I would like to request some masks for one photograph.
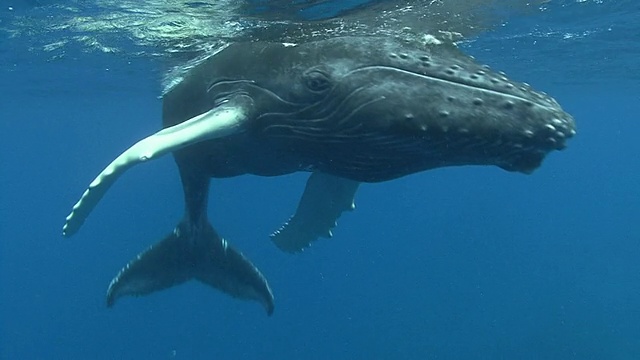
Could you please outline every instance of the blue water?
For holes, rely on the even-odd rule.
[[[386,183],[363,185],[356,196],[357,210],[342,217],[332,239],[320,241],[305,253],[293,256],[279,252],[266,236],[294,211],[306,177],[302,174],[276,178],[244,177],[213,181],[210,217],[220,233],[253,260],[269,280],[276,297],[276,312],[269,318],[258,304],[234,299],[194,282],[138,299],[124,298],[112,309],[105,308],[104,295],[109,281],[128,260],[170,231],[182,214],[182,196],[176,168],[169,157],[132,169],[115,184],[77,235],[65,240],[60,233],[65,216],[91,179],[117,154],[138,139],[159,129],[162,59],[87,51],[71,46],[59,57],[29,47],[43,39],[8,34],[15,13],[46,16],[34,1],[1,6],[0,73],[0,359],[625,359],[640,359],[640,141],[640,85],[640,8],[632,1],[552,1],[544,9],[508,18],[502,25],[478,34],[461,46],[482,61],[553,95],[577,119],[578,133],[565,151],[551,154],[540,169],[530,176],[508,173],[496,168],[468,167],[433,170]]]

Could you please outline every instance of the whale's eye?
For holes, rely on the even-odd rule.
[[[324,73],[318,70],[312,70],[304,74],[304,80],[306,87],[310,90],[314,92],[324,92],[331,88],[331,82],[328,76]]]

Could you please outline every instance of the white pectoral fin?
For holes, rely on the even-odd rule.
[[[232,106],[225,104],[181,123],[164,129],[138,142],[125,151],[109,164],[91,183],[80,199],[74,206],[63,227],[63,236],[70,236],[76,233],[90,213],[117,178],[129,168],[139,163],[158,158],[166,154],[202,141],[223,137],[240,131],[243,123],[248,117],[249,109],[242,106]]]

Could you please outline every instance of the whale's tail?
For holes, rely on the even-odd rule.
[[[180,284],[189,280],[194,279],[211,286],[237,298],[256,300],[264,306],[268,314],[272,314],[274,307],[274,300],[272,292],[264,276],[244,255],[231,247],[224,239],[219,236],[210,224],[205,221],[201,226],[183,220],[171,234],[158,243],[148,248],[123,267],[111,282],[107,292],[107,306],[112,307],[118,298],[125,296],[142,296]]]
[[[265,277],[250,261],[218,235],[206,219],[209,182],[209,174],[200,170],[202,165],[188,160],[178,161],[185,194],[186,210],[184,218],[166,238],[144,251],[126,265],[110,283],[107,293],[107,304],[110,308],[121,296],[140,296],[171,287],[192,279],[200,281],[237,298],[256,300],[262,304],[269,315],[273,312],[274,304],[273,296]],[[63,228],[63,235],[72,237],[112,184],[129,168],[137,164],[158,158],[169,153],[179,156],[179,150],[204,141],[219,138],[242,131],[242,125],[248,118],[248,112],[252,109],[243,97],[233,101],[228,101],[221,105],[181,123],[165,128],[133,145],[114,160],[96,177],[73,208]],[[190,152],[181,156],[191,157]]]

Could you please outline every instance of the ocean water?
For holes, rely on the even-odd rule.
[[[461,2],[406,1],[402,2],[250,1],[192,3],[161,1],[141,2],[2,0],[0,14],[0,359],[640,359],[640,120],[640,6],[635,0],[617,1]],[[171,231],[182,214],[182,192],[174,162],[169,156],[131,169],[111,189],[77,235],[63,239],[60,229],[72,205],[95,175],[128,145],[160,128],[162,80],[169,71],[222,41],[273,35],[290,26],[305,24],[322,35],[322,28],[358,32],[356,24],[370,24],[366,31],[401,31],[404,22],[416,32],[441,28],[459,32],[459,47],[479,60],[554,96],[577,120],[578,132],[565,151],[552,153],[533,175],[521,175],[487,167],[463,167],[432,170],[385,183],[362,185],[356,197],[357,210],[342,217],[332,239],[322,239],[304,253],[292,256],[279,251],[267,238],[293,212],[304,186],[305,173],[275,178],[248,176],[212,181],[210,217],[219,232],[250,258],[270,280],[277,306],[271,318],[255,303],[236,300],[193,281],[143,298],[124,298],[112,309],[106,309],[104,295],[110,280],[127,261]]]

